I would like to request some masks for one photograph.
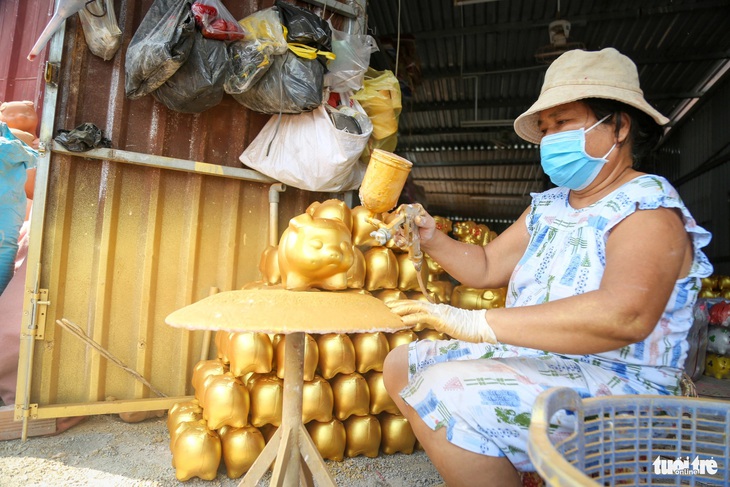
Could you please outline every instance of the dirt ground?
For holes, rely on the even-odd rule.
[[[237,486],[241,479],[228,479],[222,466],[216,480],[206,481],[196,477],[185,482],[178,481],[171,463],[172,457],[169,447],[169,436],[166,425],[166,417],[149,419],[140,423],[125,423],[116,415],[90,416],[81,423],[58,435],[45,437],[32,437],[27,440],[0,441],[0,487],[56,486],[151,487],[222,487]],[[440,485],[443,481],[422,450],[410,454],[381,455],[373,459],[361,456],[338,462],[326,461],[338,485],[348,487],[427,487]],[[267,474],[259,485],[268,485],[271,474]]]

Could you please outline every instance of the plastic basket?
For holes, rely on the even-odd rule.
[[[549,486],[651,485],[730,486],[730,402],[677,396],[641,395],[613,396],[583,399],[570,388],[551,388],[540,394],[534,406],[529,433],[528,454],[538,473]],[[562,410],[574,412],[575,429],[561,436],[549,422],[555,413]]]

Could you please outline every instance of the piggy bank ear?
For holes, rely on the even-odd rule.
[[[295,217],[290,220],[290,226],[298,230],[307,226],[311,225],[313,219],[308,213],[304,213]]]

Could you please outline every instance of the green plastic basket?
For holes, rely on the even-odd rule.
[[[538,473],[549,486],[648,485],[730,486],[730,402],[679,396],[639,395],[611,396],[583,399],[570,388],[551,388],[540,394],[534,406],[529,433],[528,454]],[[566,435],[554,435],[549,421],[557,411],[569,411],[575,413],[575,429]]]

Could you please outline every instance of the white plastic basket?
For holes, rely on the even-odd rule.
[[[583,399],[570,388],[551,388],[542,393],[535,402],[529,433],[528,454],[538,473],[549,486],[646,485],[730,486],[730,402],[677,396],[641,395],[611,396]],[[566,436],[551,435],[550,419],[560,410],[575,412],[575,430]]]

